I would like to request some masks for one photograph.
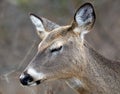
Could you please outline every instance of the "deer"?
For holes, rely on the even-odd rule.
[[[38,46],[38,50],[36,54],[25,69],[21,74],[19,79],[20,79],[21,84],[24,86],[35,86],[40,84],[44,84],[46,82],[62,79],[63,80],[67,83],[67,85],[80,94],[120,94],[120,62],[112,60],[110,60],[106,58],[102,55],[97,52],[85,39],[85,35],[91,31],[96,19],[96,17],[93,5],[90,3],[86,3],[84,4],[78,8],[74,15],[73,19],[70,24],[65,26],[61,26],[45,18],[41,17],[38,16],[32,13],[30,15],[31,22],[33,23],[36,29],[37,33],[39,37],[42,41],[40,42]]]

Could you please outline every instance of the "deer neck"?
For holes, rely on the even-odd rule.
[[[87,44],[85,44],[84,47],[84,53],[86,66],[82,75],[82,77],[80,73],[80,76],[75,79],[76,78],[69,79],[68,81],[69,85],[81,94],[81,93],[84,94],[118,94],[119,91],[120,93],[119,87],[120,89],[120,79],[119,81],[120,75],[120,63],[118,62],[114,62],[110,60],[107,59],[98,53],[91,47]]]

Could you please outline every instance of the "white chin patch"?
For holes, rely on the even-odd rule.
[[[35,80],[39,80],[45,78],[45,74],[41,73],[43,72],[38,72],[32,68],[29,68],[27,72],[28,72],[28,74],[32,76]]]
[[[34,83],[29,86],[36,86],[38,84]]]

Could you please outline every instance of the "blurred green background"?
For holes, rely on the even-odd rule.
[[[48,83],[46,83],[42,85],[34,87],[22,87],[19,82],[19,78],[18,80],[20,74],[35,54],[37,50],[37,46],[40,41],[36,33],[35,34],[35,29],[31,22],[29,18],[29,13],[34,13],[40,16],[46,17],[47,18],[61,25],[69,24],[73,19],[74,14],[76,9],[82,4],[86,2],[91,2],[95,8],[96,14],[96,21],[95,25],[93,29],[90,33],[86,35],[86,39],[96,50],[107,58],[115,60],[120,61],[120,0],[67,0],[0,0],[0,94],[75,94],[75,92],[68,87],[64,82],[65,81],[56,81]]]

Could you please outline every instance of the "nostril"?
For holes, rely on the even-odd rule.
[[[20,77],[20,82],[24,85],[28,85],[28,83],[33,81],[33,78],[28,74],[23,74],[25,75]]]

